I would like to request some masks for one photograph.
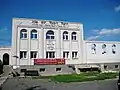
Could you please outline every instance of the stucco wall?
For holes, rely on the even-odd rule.
[[[120,55],[119,57],[120,53],[120,42],[112,42],[108,41],[110,42],[106,41],[85,41],[85,45],[84,50],[85,48],[85,54],[84,52],[85,55],[83,56],[87,57],[84,59],[86,59],[86,63],[119,63],[120,61]],[[96,51],[94,54],[91,48],[91,44],[92,45],[95,44],[96,46]],[[106,53],[102,54],[103,51],[102,46],[104,43],[106,46],[106,50],[105,48]],[[114,43],[116,46],[115,48],[114,46],[115,53],[114,55],[112,51],[113,47],[112,46]]]

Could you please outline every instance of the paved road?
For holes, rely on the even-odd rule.
[[[59,83],[49,82],[46,80],[41,80],[33,79],[35,80],[29,79],[19,79],[15,78],[13,79],[8,79],[2,86],[2,90],[117,90],[117,83],[116,85],[117,81],[115,80],[110,80],[102,81],[98,81],[83,83]]]

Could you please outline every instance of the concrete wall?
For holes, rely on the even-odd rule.
[[[29,66],[22,66],[18,69],[16,70],[19,72],[21,72],[21,69],[33,70],[37,70],[38,71],[40,75],[46,76],[53,75],[66,74],[71,74],[76,72],[72,69],[73,68],[66,66],[68,65],[37,65],[31,66],[27,65]],[[57,68],[61,68],[61,70],[60,71],[56,71]],[[45,71],[40,71],[40,69],[45,69]]]
[[[84,51],[85,56],[84,54],[86,61],[85,59],[85,63],[120,63],[120,55],[119,57],[120,51],[120,42],[112,42],[108,41],[110,42],[104,41],[85,41],[85,47],[84,45],[85,53]],[[96,51],[94,54],[93,51],[91,48],[91,45],[94,45],[92,44],[96,44]],[[102,49],[102,45],[105,44],[106,44],[106,50],[105,48],[106,53],[102,54],[102,52],[105,50]],[[112,51],[113,47],[112,46],[114,43],[116,46],[115,48],[114,46],[115,53],[114,55]]]

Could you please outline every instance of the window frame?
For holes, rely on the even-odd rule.
[[[119,65],[115,65],[114,67],[115,69],[119,69]],[[116,68],[116,66],[117,66],[117,67]]]
[[[37,58],[38,52],[36,51],[30,51],[30,57],[31,59],[35,58]],[[36,57],[35,56],[36,53]],[[32,54],[33,54],[33,55],[32,56]]]
[[[31,37],[29,38],[34,39],[38,39],[38,33],[36,29],[32,29],[34,30],[31,30],[31,36],[30,34]]]
[[[46,51],[46,58],[55,58],[55,51]]]
[[[28,34],[26,29],[21,29],[20,32],[20,39],[27,39],[28,38]]]
[[[114,43],[112,46],[112,54],[116,54],[116,50],[114,49],[116,49],[116,45]]]
[[[46,33],[46,40],[55,40],[55,35],[54,31],[50,30],[49,29]]]
[[[77,59],[78,57],[78,51],[73,51],[72,54],[72,59]]]
[[[45,72],[46,70],[46,68],[41,68],[40,67],[39,72]]]
[[[69,57],[69,51],[63,51],[63,58],[70,58]],[[67,56],[68,57],[66,57],[66,56]]]
[[[91,48],[92,52],[92,54],[96,54],[96,44],[92,44]],[[93,45],[94,45],[94,46],[93,47]]]
[[[20,51],[20,59],[27,59],[27,51]],[[22,56],[22,57],[21,58],[21,56]]]
[[[66,31],[64,31],[63,34],[63,40],[69,40],[68,32]]]
[[[72,32],[71,35],[71,40],[76,41],[77,39],[77,33],[76,32]]]
[[[102,54],[106,54],[107,53],[106,50],[107,45],[106,44],[102,44]]]
[[[58,67],[59,68],[55,68],[56,72],[61,72],[62,70],[62,68]]]

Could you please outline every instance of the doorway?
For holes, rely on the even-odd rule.
[[[3,56],[3,65],[9,65],[9,54],[5,53]]]

